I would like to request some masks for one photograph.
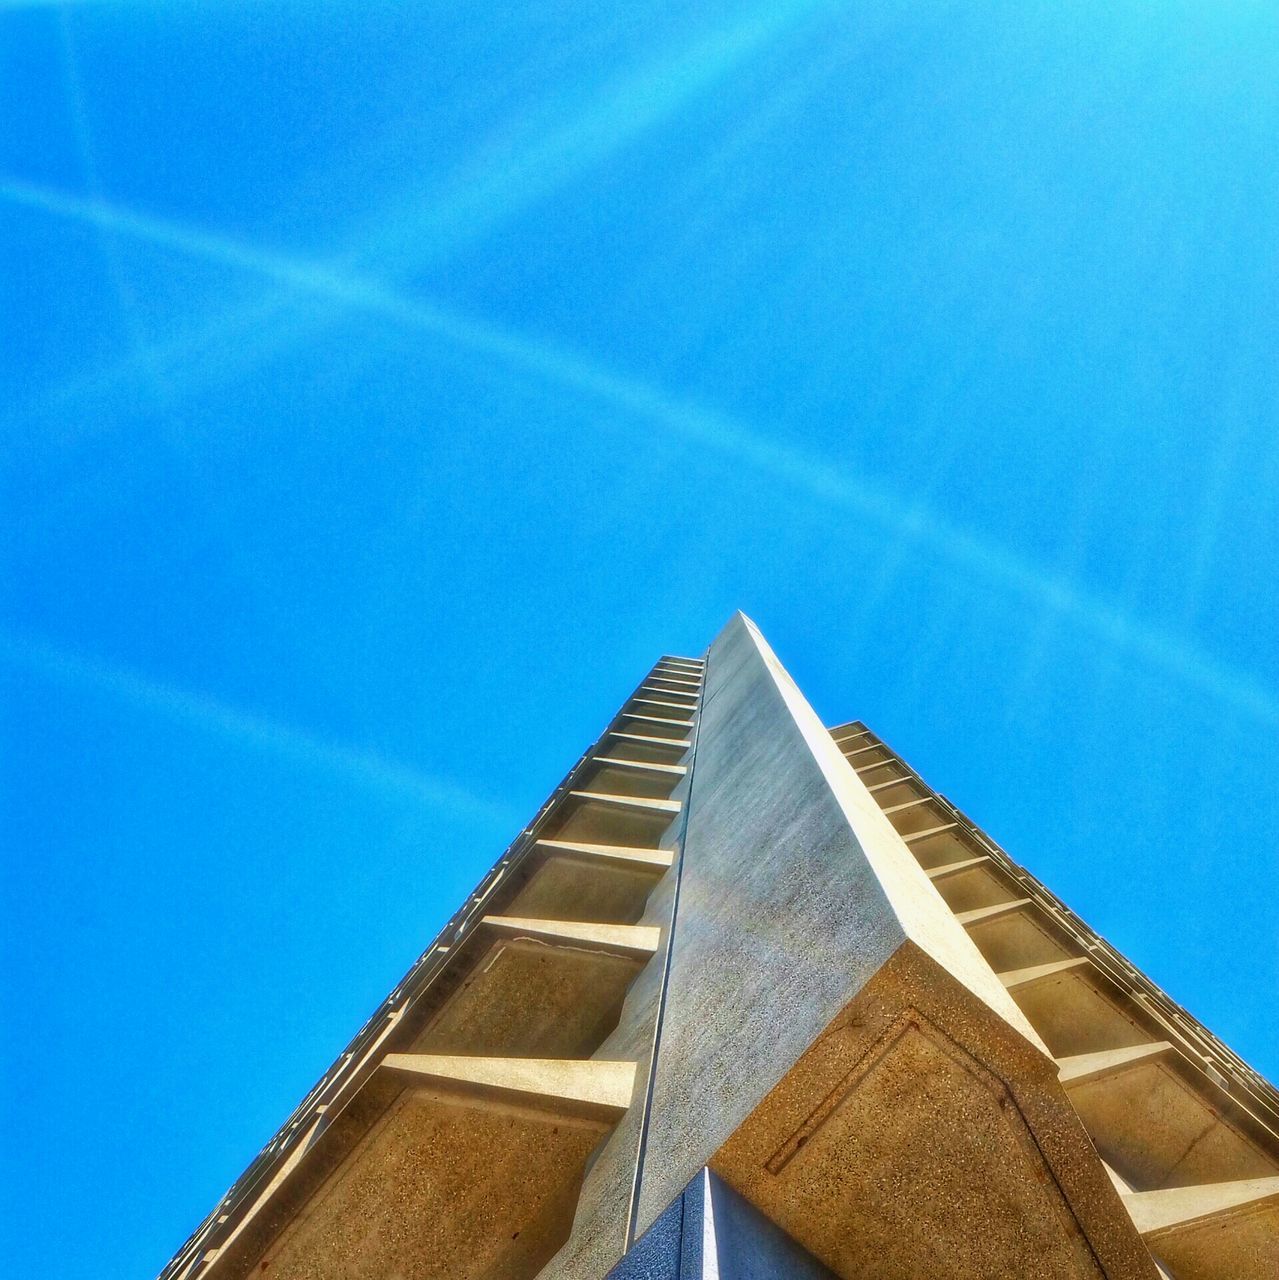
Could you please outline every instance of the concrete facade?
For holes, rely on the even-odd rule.
[[[460,911],[169,1266],[161,1280],[261,1276],[419,1280],[685,1280],[689,1278],[1108,1277],[1259,1280],[1279,1275],[1279,1096],[986,837],[859,721],[826,730],[752,622],[737,614],[702,659],[662,658]]]

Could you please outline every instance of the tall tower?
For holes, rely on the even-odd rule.
[[[455,916],[165,1270],[161,1280],[694,1280],[920,1280],[926,1278],[1273,1280],[1279,1275],[1279,1095],[1010,858],[859,721],[826,730],[750,620],[737,614],[702,659],[663,657]]]

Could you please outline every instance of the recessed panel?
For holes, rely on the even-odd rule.
[[[1157,1037],[1124,1013],[1117,1005],[1099,991],[1085,971],[1070,971],[1013,988],[1011,995],[1055,1057],[1060,1058],[1143,1044]]]
[[[978,949],[996,972],[1005,972],[1068,958],[1074,953],[1036,922],[1032,907],[975,923],[968,927],[968,932]]]
[[[578,948],[555,946],[535,941],[498,942],[481,958],[464,983],[406,1051],[520,1057],[589,1057],[616,1025],[626,991],[643,964],[639,960]]]
[[[982,855],[987,851],[963,839],[957,830],[938,833],[909,844],[910,850],[922,867],[927,870]]]
[[[586,769],[582,789],[610,794],[666,799],[682,778],[681,774],[624,765],[612,765],[598,763]]]
[[[676,815],[665,811],[646,811],[639,808],[602,801],[586,800],[570,797],[563,802],[542,833],[545,837],[584,842],[656,848]]]
[[[636,924],[643,915],[648,896],[661,873],[659,869],[632,867],[610,863],[606,859],[555,855],[548,858],[514,899],[502,909],[504,914],[521,917],[622,924]]]
[[[532,1280],[567,1236],[588,1157],[608,1130],[602,1124],[526,1109],[484,1105],[473,1100],[407,1093],[371,1132],[249,1274],[269,1280]]]
[[[1225,1121],[1165,1063],[1149,1062],[1069,1087],[1068,1094],[1102,1156],[1135,1190],[1142,1191],[1279,1175],[1279,1167]]]
[[[732,1143],[715,1167],[788,1233],[845,1280],[915,1280],[936,1276],[964,1280],[1016,1277],[1020,1280],[1101,1280],[1101,1272],[1029,1130],[1000,1080],[920,1018],[906,1019],[835,1086],[814,1088],[809,1114],[777,1143],[760,1174],[738,1166]]]
[[[1157,1234],[1146,1241],[1151,1250],[1179,1280],[1272,1280],[1279,1275],[1279,1203],[1271,1200],[1221,1217],[1209,1218]]]

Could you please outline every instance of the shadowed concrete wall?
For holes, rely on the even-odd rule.
[[[710,649],[688,817],[666,1006],[660,1034],[639,1196],[637,1231],[647,1229],[833,1019],[906,941],[914,942],[1036,1046],[1040,1041],[940,898],[749,620],[738,613]]]

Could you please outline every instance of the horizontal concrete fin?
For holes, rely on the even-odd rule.
[[[1279,1176],[1125,1194],[1122,1198],[1139,1232],[1144,1236],[1213,1218],[1225,1216],[1234,1211],[1268,1201],[1279,1203]]]
[[[899,786],[908,781],[907,779],[900,777],[893,777],[880,782],[874,783],[867,785],[866,789],[868,793],[874,795],[880,791],[888,789],[895,786]]]
[[[1007,915],[1014,914],[1032,904],[1032,898],[1022,898],[1008,902],[980,908],[957,914],[956,918],[961,925],[967,926]]]
[[[651,710],[657,712],[678,712],[682,714],[689,714],[695,709],[692,703],[675,702],[665,699],[657,699],[636,697],[631,700],[631,705],[646,710]]]
[[[681,705],[687,705],[691,708],[696,700],[696,692],[678,688],[665,688],[655,685],[646,684],[640,687],[639,694],[653,695],[668,701],[672,699],[689,700],[681,703]]]
[[[422,1082],[461,1084],[528,1095],[545,1101],[583,1104],[621,1111],[630,1106],[637,1065],[633,1062],[581,1060],[472,1057],[467,1056],[394,1053],[383,1059],[382,1068]]]
[[[483,916],[482,924],[499,932],[553,942],[592,946],[636,954],[651,955],[656,951],[660,941],[660,928],[652,926],[605,924],[528,918],[497,915]]]
[[[597,756],[592,758],[594,763],[631,771],[678,777],[686,776],[687,770],[685,766],[642,761],[636,761],[606,756]]]
[[[931,803],[935,797],[928,795],[914,798],[908,801],[895,805],[884,808],[884,815],[892,815],[909,809],[916,808]]]
[[[607,736],[625,741],[654,746],[674,748],[687,748],[691,746],[691,740],[682,740],[628,732],[612,730]]]
[[[575,799],[630,809],[657,813],[676,814],[680,811],[681,803],[677,801],[643,797],[636,797],[607,793],[575,790],[568,793]]]
[[[867,728],[858,724],[853,724],[848,726],[834,728],[829,731],[837,745],[843,745],[861,737],[873,736]]]
[[[540,839],[535,842],[535,847],[547,853],[566,853],[610,860],[616,862],[641,865],[664,870],[672,867],[675,851],[667,849],[654,849],[641,847],[597,844],[550,839]]]
[[[980,856],[967,859],[933,868],[926,873],[930,880],[935,880],[984,864],[991,864],[991,859],[987,856]]]
[[[1060,974],[1091,967],[1091,959],[1085,956],[1071,958],[1004,972],[997,975],[1009,990]]]
[[[1170,1042],[1160,1041],[1146,1044],[1080,1055],[1059,1059],[1059,1079],[1063,1085],[1093,1080],[1160,1057],[1172,1051],[1173,1047]]]
[[[958,824],[952,822],[910,833],[902,834],[900,838],[908,845],[919,841],[957,828]]]

